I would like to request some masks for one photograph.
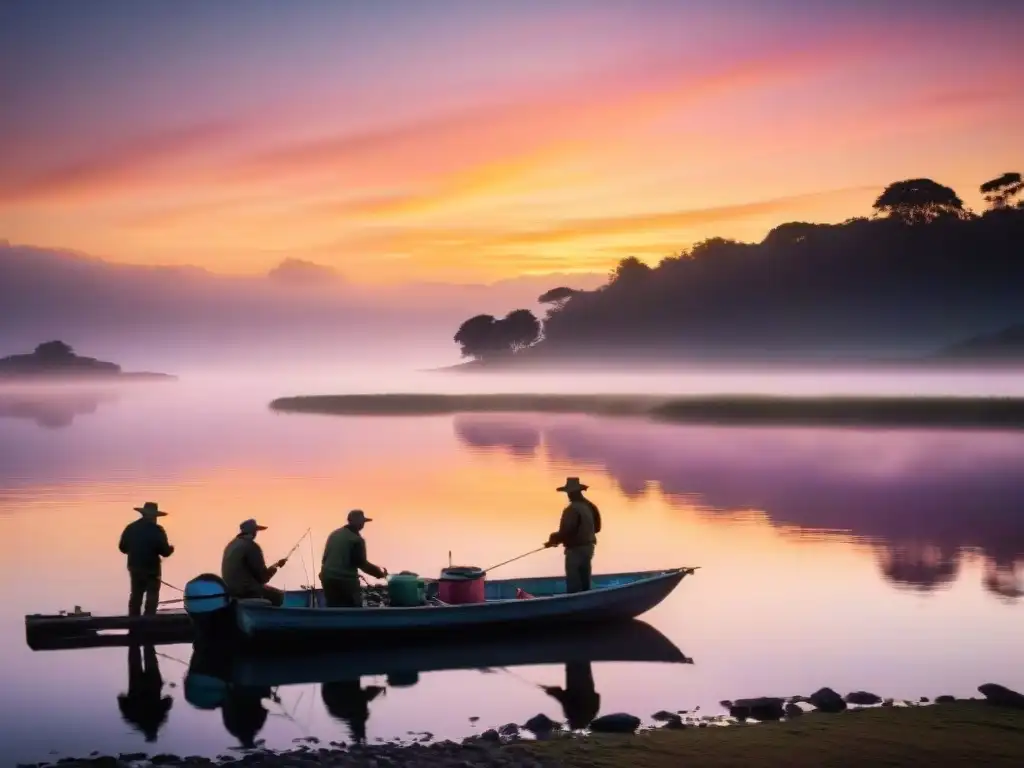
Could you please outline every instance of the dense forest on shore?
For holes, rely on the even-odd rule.
[[[503,318],[482,314],[465,321],[454,336],[464,356],[478,361],[620,359],[844,359],[929,357],[967,338],[993,334],[1024,321],[1024,189],[1020,173],[1007,173],[980,186],[989,208],[980,213],[969,210],[954,190],[927,178],[890,183],[875,200],[871,217],[855,217],[838,224],[791,222],[774,227],[759,244],[712,237],[652,266],[634,257],[624,258],[611,273],[607,284],[591,292],[556,286],[538,299],[550,309],[539,319],[529,309],[516,309]]]

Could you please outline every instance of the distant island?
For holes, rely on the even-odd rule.
[[[474,371],[557,368],[580,365],[726,363],[888,363],[926,365],[1023,362],[1024,284],[1024,180],[1016,171],[985,182],[979,188],[989,206],[982,214],[969,210],[954,190],[928,178],[901,180],[886,187],[874,201],[872,217],[853,217],[839,224],[792,222],[778,225],[758,244],[713,237],[650,265],[633,256],[620,260],[605,285],[593,290],[578,290],[565,285],[552,288],[537,299],[549,308],[541,319],[528,309],[515,309],[503,316],[479,314],[464,321],[453,336],[467,362],[441,370]]]
[[[99,379],[104,380],[175,380],[174,376],[168,374],[147,372],[124,372],[118,364],[77,355],[71,346],[60,340],[56,340],[39,344],[32,353],[12,355],[0,359],[0,381],[19,380],[78,381]]]

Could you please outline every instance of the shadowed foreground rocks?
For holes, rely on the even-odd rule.
[[[62,759],[54,763],[30,764],[32,768],[63,766],[70,768],[130,768],[147,764],[179,768],[209,766],[251,766],[255,768],[343,768],[361,766],[380,768],[479,768],[573,766],[583,768],[643,765],[652,768],[698,765],[710,767],[787,765],[796,767],[834,765],[944,766],[1024,766],[1024,695],[1000,685],[988,683],[978,687],[986,700],[960,700],[940,695],[933,706],[923,697],[916,701],[896,701],[860,690],[842,696],[827,686],[808,696],[748,698],[721,702],[737,722],[730,727],[723,716],[705,716],[662,710],[651,717],[662,726],[641,731],[642,719],[627,713],[606,714],[592,721],[588,732],[574,732],[541,713],[520,726],[513,724],[487,730],[462,742],[406,743],[320,747],[306,745],[285,752],[253,751],[238,758],[131,754]],[[532,734],[536,740],[520,740],[523,730]],[[746,726],[747,719],[765,721],[762,725]]]

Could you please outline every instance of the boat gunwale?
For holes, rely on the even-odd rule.
[[[596,593],[607,593],[653,583],[678,576],[680,580],[688,575],[692,575],[699,566],[690,566],[667,569],[600,574],[601,578],[614,578],[635,575],[639,573],[651,575],[636,579],[627,583],[610,585],[580,592],[535,596],[528,602],[578,599],[585,596],[590,598]],[[333,615],[365,615],[367,607],[356,608],[295,606],[275,606],[265,603],[241,602],[236,606],[244,612],[273,612],[286,611],[293,615],[302,612],[321,615],[327,610]],[[406,606],[385,606],[389,614],[402,613],[412,611],[469,608],[478,609],[523,602],[517,598],[504,598],[476,603]],[[520,580],[513,578],[498,580],[490,583],[508,583]],[[523,577],[522,580],[541,578],[560,578],[558,577]]]

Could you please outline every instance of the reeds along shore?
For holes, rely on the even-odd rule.
[[[358,416],[395,416],[440,415],[464,412],[529,412],[644,417],[669,422],[744,425],[813,425],[1006,429],[1024,429],[1024,398],[1008,397],[883,397],[861,396],[801,397],[730,395],[681,396],[579,394],[407,394],[310,395],[279,398],[269,405],[276,412]]]

